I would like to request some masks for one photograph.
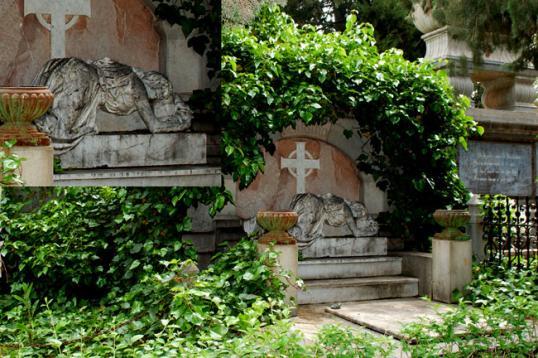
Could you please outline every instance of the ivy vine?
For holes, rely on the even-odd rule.
[[[17,155],[12,152],[12,149],[15,145],[15,140],[3,142],[0,146],[0,198],[1,196],[1,187],[5,186],[14,185],[19,185],[23,184],[20,169],[23,159]]]
[[[380,217],[396,234],[406,238],[416,238],[423,248],[427,248],[427,239],[436,228],[431,215],[434,210],[440,207],[465,205],[468,192],[458,177],[457,158],[458,146],[466,147],[469,134],[479,134],[483,131],[465,112],[469,105],[469,100],[455,95],[445,73],[437,71],[433,63],[406,61],[398,49],[379,54],[375,44],[373,27],[368,24],[357,24],[355,15],[348,17],[345,32],[324,33],[313,26],[299,27],[276,6],[263,8],[258,17],[250,26],[225,29],[223,34],[222,97],[222,133],[223,170],[239,182],[241,188],[247,187],[264,168],[263,147],[272,154],[274,147],[272,135],[300,121],[308,125],[334,122],[345,116],[351,116],[357,120],[359,135],[367,140],[366,150],[356,159],[359,169],[373,176],[379,188],[386,191],[391,211]]]

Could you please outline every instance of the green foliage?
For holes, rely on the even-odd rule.
[[[465,205],[467,192],[459,179],[456,162],[458,145],[466,146],[467,137],[483,130],[465,113],[469,100],[455,96],[445,74],[438,72],[433,64],[408,62],[399,51],[378,52],[373,35],[373,27],[367,24],[357,25],[355,16],[349,16],[345,32],[324,33],[311,26],[299,27],[276,7],[265,7],[251,27],[224,30],[222,83],[223,129],[221,143],[224,157],[223,170],[232,175],[242,188],[247,187],[264,168],[263,147],[271,153],[274,149],[272,135],[300,121],[308,125],[327,123],[346,116],[355,118],[359,127],[358,134],[367,140],[364,153],[357,159],[361,170],[374,176],[378,187],[387,192],[389,204],[395,210],[383,218],[397,234],[407,237],[416,236],[423,244],[435,228],[431,215],[435,209],[450,205],[456,207]]]
[[[473,52],[475,62],[480,63],[484,55],[488,55],[496,49],[504,47],[509,50],[520,54],[515,63],[516,68],[526,67],[528,61],[538,68],[538,1],[534,0],[464,0],[460,1],[442,0],[433,0],[434,10],[433,15],[442,24],[447,24],[451,26],[451,31],[453,36],[468,43]]]
[[[336,325],[328,325],[323,327],[318,334],[318,340],[314,347],[314,356],[331,357],[391,357],[395,347],[387,337],[375,339],[371,334],[354,332],[349,329],[345,329]]]
[[[15,141],[7,141],[2,143],[0,147],[0,187],[10,185],[18,185],[23,184],[20,173],[20,167],[23,159],[16,155],[11,152],[12,149],[15,144]]]
[[[404,348],[414,356],[421,357],[437,357],[441,355],[449,357],[503,357],[507,356],[534,357],[538,352],[538,288],[538,268],[535,263],[529,270],[518,271],[504,267],[500,268],[475,267],[475,279],[466,289],[457,308],[441,315],[441,320],[437,322],[423,322],[407,326],[405,334],[415,340],[417,344],[406,344]]]
[[[288,0],[285,10],[298,24],[309,24],[319,26],[328,31],[345,31],[346,17],[354,12],[357,14],[359,22],[369,22],[375,29],[375,37],[378,49],[384,51],[394,48],[402,49],[407,59],[414,60],[424,56],[425,50],[425,45],[421,38],[421,34],[409,19],[410,8],[408,2],[399,0],[296,0]]]
[[[220,188],[202,189],[176,188],[129,189],[104,187],[100,188],[65,188],[48,190],[48,199],[41,203],[30,198],[29,202],[22,201],[19,190],[6,190],[6,196],[0,200],[0,228],[0,241],[5,242],[0,252],[4,257],[5,265],[12,281],[17,282],[33,282],[35,290],[41,295],[46,294],[53,298],[58,292],[83,296],[99,296],[110,288],[126,289],[146,274],[154,271],[160,261],[181,258],[196,258],[195,250],[181,239],[181,233],[190,230],[190,221],[186,214],[186,208],[200,204],[213,204],[211,211],[213,215],[229,201],[229,193],[221,193]]]
[[[243,241],[223,255],[217,258],[214,266],[197,275],[197,270],[192,261],[162,261],[166,268],[162,271],[162,265],[153,272],[149,272],[120,296],[113,290],[96,305],[73,298],[58,297],[53,301],[44,296],[38,295],[30,284],[22,283],[14,284],[10,295],[0,296],[0,312],[9,319],[0,327],[0,353],[7,355],[54,355],[70,356],[74,354],[106,356],[116,354],[123,356],[167,356],[185,347],[205,349],[214,349],[231,338],[273,323],[286,316],[288,312],[283,302],[284,285],[273,272],[279,270],[276,264],[276,253],[270,251],[259,256],[253,241]]]
[[[389,340],[335,326],[322,327],[314,344],[306,345],[300,332],[293,330],[289,321],[280,319],[288,314],[282,303],[283,289],[281,281],[275,277],[271,268],[276,264],[273,252],[258,256],[252,241],[244,241],[228,255],[220,257],[213,268],[195,277],[188,272],[189,262],[167,262],[169,272],[145,278],[124,296],[107,302],[102,307],[86,306],[75,301],[53,302],[46,298],[40,300],[32,299],[32,285],[19,285],[10,296],[0,297],[0,311],[8,320],[0,329],[0,354],[7,357],[24,356],[114,356],[125,357],[186,356],[211,357],[389,357],[393,347]],[[237,268],[235,276],[219,269],[233,267],[235,263],[248,261],[254,266]],[[255,280],[244,280],[249,272],[255,279],[268,283],[262,291],[250,284]]]
[[[240,24],[244,25],[250,23],[252,21],[263,5],[268,4],[274,4],[285,5],[286,0],[222,0],[222,21],[224,26],[236,25]]]

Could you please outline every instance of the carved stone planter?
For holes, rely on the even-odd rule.
[[[46,134],[39,132],[33,124],[33,121],[43,116],[53,104],[54,96],[48,88],[44,87],[0,87],[0,120],[3,124],[0,128],[0,144],[10,140],[16,140],[16,145],[12,149],[13,153],[24,159],[21,168],[22,180],[25,186],[53,186],[53,151],[50,138]]]
[[[469,212],[465,210],[436,210],[433,215],[434,219],[439,225],[443,226],[444,230],[440,233],[435,234],[435,238],[442,240],[450,240],[465,241],[470,239],[469,235],[466,234],[460,231],[460,227],[465,227],[468,223],[471,217]]]
[[[286,212],[262,211],[256,215],[257,222],[260,226],[267,231],[258,241],[261,244],[267,244],[274,243],[278,245],[293,245],[297,243],[296,241],[287,231],[293,227],[297,223],[298,215],[294,212]]]
[[[278,262],[280,267],[285,271],[291,273],[293,277],[298,277],[298,247],[297,242],[287,231],[296,224],[298,217],[297,213],[293,212],[279,212],[263,211],[258,213],[256,217],[258,224],[268,232],[258,240],[257,244],[259,252],[264,252],[271,249],[278,253]],[[292,285],[286,279],[281,278],[284,283],[288,286],[286,290],[286,302],[290,305],[292,315],[296,315],[297,288]]]
[[[48,88],[44,87],[0,87],[0,120],[3,124],[0,128],[0,142],[4,142],[8,140],[16,140],[16,146],[46,146],[50,145],[50,140],[47,135],[38,131],[31,123],[45,114],[53,104],[54,96]]]

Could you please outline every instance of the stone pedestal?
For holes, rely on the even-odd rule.
[[[462,290],[472,279],[472,244],[471,240],[461,241],[454,240],[432,239],[432,254],[433,258],[432,265],[432,288],[434,300],[448,303],[452,303],[452,294],[455,289]]]
[[[274,250],[279,254],[277,259],[282,270],[287,271],[291,276],[292,282],[287,282],[289,281],[280,275],[280,279],[288,286],[285,293],[285,298],[292,311],[292,315],[296,315],[297,293],[297,289],[293,282],[298,276],[298,250],[297,241],[287,231],[297,223],[298,215],[294,212],[259,211],[256,216],[257,223],[267,232],[260,237],[257,242],[259,252],[266,252],[273,244]]]
[[[53,186],[53,156],[54,154],[52,146],[16,146],[12,148],[13,153],[24,159],[21,166],[21,175],[25,186],[38,187]]]
[[[298,248],[296,243],[294,244],[289,244],[283,245],[277,244],[273,245],[274,251],[278,253],[278,262],[282,269],[290,273],[294,280],[298,275]],[[292,307],[292,314],[294,314],[297,301],[297,288],[292,285],[288,282],[284,283],[289,286],[286,290],[286,300],[288,304]],[[269,248],[269,244],[257,243],[259,253],[260,252],[266,252]]]

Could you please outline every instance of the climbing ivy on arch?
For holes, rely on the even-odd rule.
[[[374,30],[370,24],[358,24],[355,15],[348,17],[345,31],[326,33],[312,26],[299,27],[276,6],[263,8],[254,22],[250,26],[225,29],[223,33],[222,81],[223,170],[232,175],[242,188],[247,187],[264,168],[263,148],[272,153],[274,149],[272,135],[300,121],[308,125],[335,122],[338,118],[351,116],[357,120],[359,135],[368,140],[368,145],[357,161],[360,170],[373,175],[379,188],[386,191],[392,211],[384,215],[383,221],[397,234],[407,238],[417,238],[424,248],[435,227],[431,214],[437,208],[448,206],[462,206],[466,203],[467,192],[459,178],[456,160],[458,145],[466,147],[468,136],[483,131],[465,112],[469,104],[468,99],[455,95],[445,74],[437,71],[433,63],[406,61],[398,49],[380,53],[375,46]],[[350,138],[352,133],[344,133]]]

